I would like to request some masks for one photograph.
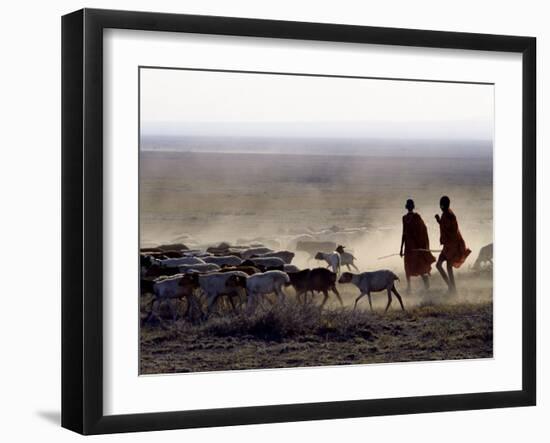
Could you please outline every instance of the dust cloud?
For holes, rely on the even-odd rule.
[[[463,236],[472,253],[457,275],[459,289],[461,277],[469,286],[461,291],[466,297],[491,296],[491,275],[474,279],[470,268],[482,246],[492,242],[493,228],[492,177],[492,158],[457,158],[381,156],[327,155],[142,151],[140,155],[140,241],[142,247],[171,242],[180,242],[191,248],[203,248],[225,242],[232,244],[246,244],[261,243],[272,248],[295,250],[298,240],[331,241],[345,246],[356,257],[359,270],[391,269],[404,279],[402,259],[398,255],[401,238],[401,218],[405,213],[404,204],[409,197],[415,200],[417,212],[421,215],[428,228],[431,249],[439,250],[439,227],[434,218],[439,211],[439,198],[444,194],[449,196]],[[303,252],[298,252],[293,263],[301,267],[321,265]],[[432,271],[434,294],[443,289],[435,266]]]

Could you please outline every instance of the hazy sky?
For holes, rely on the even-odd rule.
[[[140,104],[142,135],[246,135],[257,136],[386,137],[390,138],[492,140],[494,99],[492,85],[481,85],[366,79],[356,79],[237,73],[152,69],[141,69],[141,87]]]

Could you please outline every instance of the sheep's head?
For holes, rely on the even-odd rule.
[[[353,274],[349,272],[345,272],[339,277],[341,278],[337,281],[340,283],[347,283],[351,282],[353,275]]]
[[[285,254],[286,258],[290,261],[295,257],[295,253],[290,251],[286,251]]]
[[[322,260],[324,259],[323,254],[322,252],[317,252],[314,258],[317,260]]]
[[[157,266],[161,266],[162,265],[162,261],[155,257],[149,256],[150,258],[150,266],[157,265]]]
[[[344,248],[346,247],[342,245],[338,245],[337,249],[336,247],[336,252],[340,253],[340,254],[344,253]]]

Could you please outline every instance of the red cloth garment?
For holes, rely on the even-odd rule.
[[[458,269],[464,262],[471,252],[471,250],[467,248],[464,240],[460,232],[455,214],[449,209],[448,211],[443,213],[440,220],[440,242],[443,246],[442,254],[450,265]]]
[[[430,249],[427,228],[420,215],[416,213],[409,213],[403,216],[403,234],[405,242],[405,254],[404,258],[405,272],[407,276],[419,276],[431,273],[431,265],[436,259],[429,250]]]

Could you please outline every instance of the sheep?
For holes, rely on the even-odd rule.
[[[221,272],[225,272],[240,271],[246,273],[247,275],[251,275],[256,274],[261,272],[261,270],[254,266],[239,265],[241,266],[225,267],[224,267],[219,271]]]
[[[485,266],[492,267],[493,261],[493,243],[483,246],[480,250],[477,258],[475,262],[472,266],[472,269],[477,271],[481,270]]]
[[[289,283],[295,288],[297,297],[299,298],[301,294],[304,294],[304,302],[307,302],[307,292],[314,294],[314,291],[322,292],[324,296],[321,306],[322,309],[328,300],[328,290],[332,291],[338,299],[343,308],[343,301],[336,287],[336,281],[337,275],[329,270],[324,268],[316,268],[312,270],[308,269],[295,273],[289,273]]]
[[[306,300],[307,302],[307,292],[311,290],[308,287],[309,281],[309,277],[310,269],[306,269],[296,272],[288,273],[289,281],[285,286],[293,286],[296,293],[297,298],[299,299],[301,294],[305,294]]]
[[[327,268],[331,267],[333,272],[337,274],[341,273],[340,272],[341,260],[340,254],[335,251],[331,253],[317,252],[314,258],[317,260],[323,260],[327,262]]]
[[[177,274],[172,276],[160,279],[157,279],[153,285],[153,292],[157,300],[164,299],[179,299],[191,295],[190,291],[193,287],[196,279],[192,276],[185,276],[182,274]],[[194,289],[198,288],[198,284],[196,284]]]
[[[140,254],[139,259],[140,257],[140,276],[143,277],[146,275],[147,271],[153,264],[153,259],[152,257],[148,255]]]
[[[348,269],[350,272],[351,270],[350,266],[352,266],[355,270],[360,271],[354,263],[355,257],[351,253],[344,251],[345,246],[339,245],[336,249],[336,252],[340,253],[341,262],[341,266],[345,265]]]
[[[146,269],[142,268],[142,278],[154,278],[164,276],[169,276],[174,275],[180,273],[180,270],[176,267],[162,267],[156,264],[155,264],[150,267]]]
[[[162,253],[163,251],[162,249],[154,247],[146,247],[144,248],[140,248],[140,253],[152,254],[155,253]]]
[[[147,279],[140,279],[140,295],[144,295],[148,293],[154,294],[154,288],[155,280]]]
[[[266,247],[257,247],[253,248],[250,248],[245,250],[241,252],[241,257],[244,259],[250,259],[252,256],[257,255],[276,252],[271,249]]]
[[[392,301],[392,292],[395,294],[401,306],[402,310],[405,310],[401,297],[395,287],[395,280],[399,280],[396,274],[389,270],[378,270],[380,271],[369,272],[365,272],[358,274],[353,274],[349,272],[344,272],[341,276],[338,282],[341,283],[351,283],[358,287],[360,291],[360,294],[355,301],[354,310],[356,309],[357,303],[364,295],[368,296],[369,303],[371,311],[373,310],[371,296],[370,292],[375,292],[387,290],[388,300],[385,310],[386,313]]]
[[[162,253],[166,258],[176,258],[183,257],[184,255],[183,253],[177,250],[167,250]]]
[[[153,262],[158,265],[165,268],[170,268],[168,267],[176,268],[181,265],[186,265],[203,264],[206,262],[202,259],[197,257],[180,257],[178,258],[170,258],[162,260],[154,259],[153,258]]]
[[[216,246],[209,246],[205,251],[213,254],[218,254],[227,252],[227,251],[230,247],[229,243],[223,242]]]
[[[173,244],[169,244],[159,245],[158,248],[159,249],[163,251],[174,250],[188,250],[189,248],[185,245],[181,243],[175,243]]]
[[[282,287],[290,282],[289,276],[282,271],[272,270],[264,273],[256,274],[248,277],[247,280],[246,287],[248,299],[248,310],[254,309],[260,296],[262,296],[273,293],[277,294],[278,298],[280,302],[284,300],[285,294]]]
[[[283,251],[271,252],[260,254],[253,255],[251,258],[268,258],[275,257],[279,258],[283,260],[284,264],[290,264],[292,261],[295,255],[296,254],[290,251],[285,250]]]
[[[201,258],[204,257],[211,256],[214,254],[198,249],[194,249],[192,250],[184,251],[183,254],[183,256],[188,257],[197,257]]]
[[[148,268],[153,264],[152,257],[149,255],[140,254],[140,267],[143,268]]]
[[[202,259],[205,263],[213,263],[219,266],[237,266],[241,264],[242,260],[238,257],[230,255],[231,256],[209,256]]]
[[[209,316],[214,305],[220,296],[227,295],[234,309],[235,307],[232,298],[234,295],[239,296],[244,288],[244,283],[248,277],[246,273],[238,271],[232,271],[230,272],[218,272],[207,274],[198,275],[199,287],[205,295],[207,303],[207,312],[205,316]],[[237,281],[241,283],[240,285],[234,283]]]
[[[300,271],[300,270],[297,266],[290,264],[285,264],[283,268],[283,271],[287,273],[295,273]]]
[[[240,266],[248,267],[252,267],[257,269],[262,273],[267,271],[268,270],[283,270],[285,266],[272,267],[268,267],[262,264],[256,263],[255,263],[251,260],[248,259],[243,261]]]
[[[220,271],[221,267],[213,263],[205,263],[201,264],[179,265],[177,269],[182,273],[186,273],[195,272],[200,273],[213,272]]]
[[[159,306],[162,301],[185,298],[186,297],[193,297],[194,290],[198,288],[198,279],[193,276],[184,276],[181,274],[176,274],[174,276],[162,279],[156,280],[153,286],[153,292],[155,296],[154,305]],[[170,308],[172,312],[172,319],[175,320],[177,313],[170,304]]]
[[[277,257],[254,257],[249,259],[246,261],[250,261],[256,265],[261,265],[267,268],[270,267],[280,267],[281,271],[284,267],[285,263],[281,258]]]

